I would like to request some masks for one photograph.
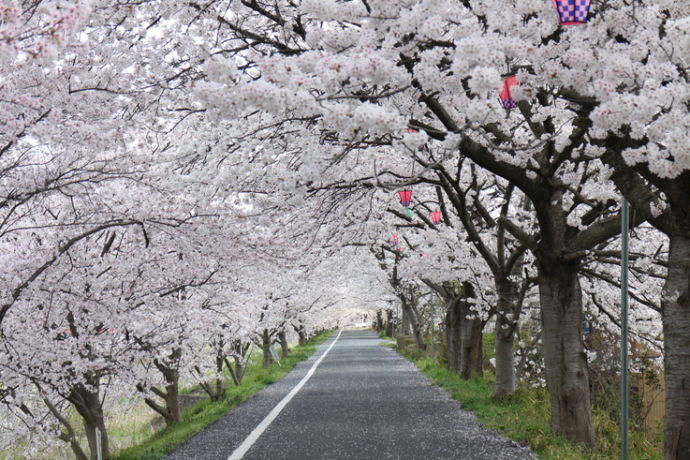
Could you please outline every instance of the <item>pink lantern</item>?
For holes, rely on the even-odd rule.
[[[509,109],[517,107],[517,102],[513,99],[511,91],[512,86],[520,85],[515,75],[510,76],[504,80],[502,90],[499,94],[499,97],[504,108]]]
[[[400,239],[398,235],[394,234],[391,237],[391,243],[393,247],[397,247],[400,243]]]
[[[437,225],[441,223],[442,221],[442,215],[440,211],[435,211],[430,213],[431,220],[434,225]]]
[[[407,189],[409,190],[403,190],[398,192],[400,200],[400,203],[406,208],[410,206],[411,202],[412,194],[412,190]]]
[[[590,5],[590,0],[553,0],[559,16],[559,21],[561,25],[568,25],[583,24],[587,22]]]

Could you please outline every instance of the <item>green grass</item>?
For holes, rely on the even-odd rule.
[[[512,397],[501,400],[492,399],[493,381],[487,378],[475,378],[463,381],[458,374],[449,371],[428,357],[410,358],[425,375],[431,378],[434,383],[447,391],[453,399],[459,400],[463,408],[474,413],[485,427],[495,429],[504,435],[522,444],[526,444],[544,460],[612,460],[620,458],[620,436],[618,424],[609,417],[606,413],[595,408],[593,416],[598,442],[596,449],[581,447],[553,434],[550,428],[550,406],[547,390],[521,387]],[[663,457],[661,443],[648,441],[642,432],[630,432],[630,460],[657,460]]]
[[[287,358],[281,359],[280,365],[274,363],[269,369],[263,369],[260,363],[248,366],[241,386],[232,386],[226,389],[224,399],[218,402],[206,400],[183,413],[181,421],[157,432],[140,444],[116,453],[112,458],[116,460],[157,460],[170,453],[205,427],[217,420],[230,410],[270,384],[281,378],[299,362],[306,360],[315,352],[316,346],[326,340],[331,332],[325,332],[311,340],[307,345],[295,347]]]

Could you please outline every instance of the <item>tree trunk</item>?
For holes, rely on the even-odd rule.
[[[89,460],[98,460],[97,455],[99,447],[103,460],[110,459],[108,435],[105,427],[100,395],[99,390],[91,391],[82,386],[80,386],[72,390],[69,399],[81,417],[82,419],[89,448]],[[96,434],[98,430],[101,434]]]
[[[269,333],[268,329],[264,329],[262,335],[262,341],[263,363],[263,367],[266,368],[270,367],[273,362],[273,359],[270,348],[272,344],[271,341],[271,337]]]
[[[287,341],[286,334],[284,330],[281,330],[278,334],[278,339],[280,343],[281,349],[281,357],[284,358],[288,357],[289,353],[288,343]]]
[[[665,436],[664,453],[666,460],[690,460],[690,215],[687,208],[674,210],[673,232],[669,234],[670,239],[668,271],[662,296],[664,343],[665,407],[664,432]]]
[[[405,296],[401,296],[401,301],[403,313],[403,325],[405,322],[405,317],[411,327],[418,349],[423,350],[427,349],[424,341],[423,334],[416,310],[413,304],[407,300]],[[403,332],[405,329],[403,326]]]
[[[217,377],[210,381],[201,380],[200,385],[202,388],[208,395],[211,401],[220,401],[223,396],[222,379],[218,377],[220,376],[225,362],[224,345],[222,340],[216,343],[216,355],[215,359],[216,365],[216,373]],[[200,379],[204,379],[201,370],[198,366],[194,366],[200,378]]]
[[[515,391],[516,387],[514,345],[515,334],[519,313],[517,285],[506,279],[500,280],[496,278],[496,287],[498,296],[497,305],[495,355],[496,369],[496,379],[493,396],[495,398],[502,398],[512,395]]]
[[[387,311],[386,330],[386,334],[390,337],[394,337],[394,327],[393,314],[393,310],[389,309]]]
[[[553,431],[571,441],[581,443],[594,444],[595,439],[592,421],[588,369],[581,329],[583,319],[581,289],[577,273],[579,261],[565,261],[555,257],[548,260],[542,256],[538,264],[541,309],[544,343],[543,347],[547,381],[551,403],[551,422]]]
[[[225,356],[225,363],[236,386],[240,386],[241,385],[245,370],[245,359],[251,343],[244,343],[240,340],[236,340],[232,343],[234,367],[229,360]]]
[[[515,391],[516,387],[514,345],[514,329],[511,331],[506,331],[502,329],[503,325],[502,322],[497,320],[496,327],[495,359],[496,365],[496,379],[493,396],[495,398],[503,398],[512,395]]]
[[[413,330],[410,320],[408,311],[404,304],[403,303],[402,313],[401,334],[404,335],[411,335]]]
[[[461,336],[462,312],[461,304],[463,300],[459,297],[453,297],[446,300],[446,314],[445,318],[446,340],[446,357],[448,370],[459,373],[461,368],[460,360]]]
[[[468,300],[475,298],[474,289],[471,283],[463,282],[463,295],[460,303],[461,313],[460,338],[460,373],[463,378],[468,379],[476,375],[482,376],[483,372],[482,365],[483,360],[482,337],[483,324],[477,313],[471,310],[472,305]]]
[[[303,346],[307,344],[308,338],[305,330],[304,325],[300,324],[299,326],[294,326],[293,324],[293,327],[295,331],[298,335],[298,345]]]
[[[163,390],[152,386],[150,391],[163,400],[164,404],[163,407],[151,398],[145,398],[144,401],[149,407],[161,415],[164,419],[167,427],[179,421],[181,417],[181,412],[179,402],[179,390],[178,386],[179,380],[179,371],[178,367],[181,354],[181,349],[175,348],[166,360],[154,360],[154,364],[158,370],[162,373],[166,383]]]
[[[381,332],[384,329],[383,324],[383,320],[382,311],[377,309],[376,316],[375,328],[377,332]]]

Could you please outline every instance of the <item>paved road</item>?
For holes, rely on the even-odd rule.
[[[371,459],[425,459],[504,460],[536,458],[529,450],[488,430],[479,427],[471,414],[462,410],[444,391],[433,385],[413,365],[389,348],[380,346],[378,336],[368,331],[344,331],[330,350],[336,335],[320,346],[316,354],[296,367],[282,379],[267,388],[200,433],[166,459],[171,460],[226,460],[265,417],[302,379],[323,354],[328,352],[311,377],[289,402],[242,458],[246,460]]]

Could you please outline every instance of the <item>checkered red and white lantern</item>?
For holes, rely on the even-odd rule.
[[[514,75],[508,77],[504,80],[502,89],[499,95],[500,100],[504,108],[509,109],[517,107],[517,101],[513,97],[511,91],[512,86],[520,85],[517,79]]]

